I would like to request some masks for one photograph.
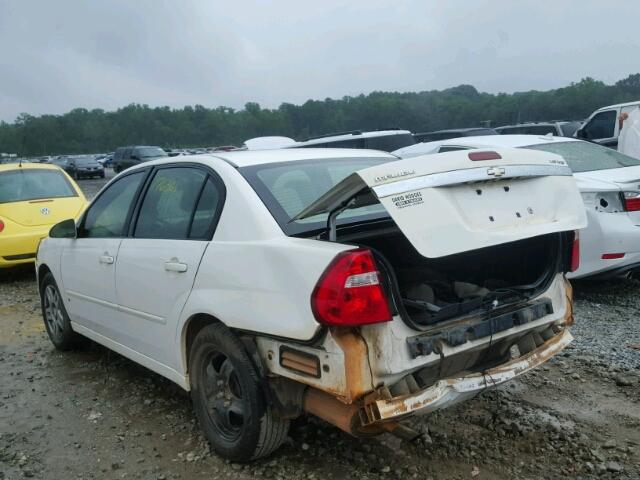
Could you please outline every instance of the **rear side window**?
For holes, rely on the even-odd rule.
[[[85,217],[81,231],[81,237],[93,237],[104,238],[124,236],[124,228],[135,196],[146,173],[142,171],[128,175],[118,180],[107,188],[90,207]]]
[[[6,203],[49,198],[72,197],[77,195],[69,182],[61,172],[54,170],[43,170],[29,169],[25,168],[12,171],[4,172],[0,173],[0,203]]]
[[[191,221],[207,175],[203,170],[187,167],[167,168],[158,170],[150,184],[141,206],[134,234],[138,238],[175,239],[188,239]]]
[[[615,110],[610,110],[596,114],[584,127],[583,131],[588,139],[597,139],[610,138],[614,137],[615,125],[617,114]]]
[[[212,231],[215,226],[215,222],[219,216],[224,198],[224,189],[221,182],[216,182],[210,177],[207,181],[203,189],[194,214],[189,236],[190,239],[200,239],[204,240],[210,238]]]

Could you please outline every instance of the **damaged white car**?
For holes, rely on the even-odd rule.
[[[231,152],[149,162],[125,171],[103,189],[76,225],[72,219],[58,224],[38,248],[37,271],[45,326],[55,347],[70,349],[84,335],[164,376],[191,391],[195,412],[207,437],[218,455],[241,462],[272,453],[286,437],[289,420],[306,412],[317,416],[356,436],[406,430],[400,420],[447,407],[534,368],[562,350],[572,340],[568,327],[573,323],[571,289],[563,273],[578,267],[578,238],[573,231],[586,226],[585,210],[570,170],[561,157],[544,152],[513,150],[458,152],[401,160],[382,152],[362,150],[294,149],[284,150]]]

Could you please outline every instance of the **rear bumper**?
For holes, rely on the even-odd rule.
[[[574,339],[567,329],[552,338],[527,354],[488,370],[483,373],[474,373],[463,377],[444,379],[425,389],[412,394],[385,399],[380,399],[365,404],[361,412],[361,420],[364,426],[395,419],[403,416],[425,414],[450,406],[474,396],[487,389],[504,383],[542,364],[565,348]]]
[[[39,243],[42,239],[47,237],[51,226],[48,225],[29,228],[18,234],[14,234],[0,240],[0,268],[6,268],[21,264],[30,263],[34,262]]]

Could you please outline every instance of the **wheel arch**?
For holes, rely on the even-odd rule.
[[[44,264],[39,265],[37,271],[37,278],[38,290],[40,293],[42,283],[45,275],[48,273],[52,273],[51,269],[50,269],[46,263],[42,263]]]
[[[188,378],[189,366],[189,358],[191,347],[196,336],[204,327],[210,324],[224,323],[211,314],[197,313],[188,318],[182,328],[182,332],[180,338],[180,343],[181,361],[184,373]]]

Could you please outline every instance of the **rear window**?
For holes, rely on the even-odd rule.
[[[528,146],[522,148],[544,151],[561,155],[565,160],[574,172],[583,172],[619,168],[640,165],[640,160],[628,156],[611,149],[592,143],[580,141],[571,141]]]
[[[574,134],[578,129],[581,125],[581,123],[579,122],[569,122],[571,123],[562,124],[561,123],[560,128],[562,131],[563,136],[568,137],[573,137]]]
[[[46,170],[24,169],[0,173],[0,203],[6,203],[51,198],[72,197],[77,196],[77,194],[67,179],[61,172],[53,170]]]
[[[162,149],[158,147],[139,147],[135,149],[135,154],[141,158],[162,157],[168,156],[168,154]]]
[[[276,220],[287,235],[299,234],[325,228],[329,214],[325,213],[293,222],[291,219],[341,181],[351,174],[360,170],[387,162],[393,159],[367,158],[348,158],[346,159],[329,159],[275,163],[241,168],[239,170],[258,194]],[[389,216],[380,204],[346,210],[338,217],[338,225],[364,220]]]
[[[96,163],[97,162],[94,158],[88,157],[83,157],[81,158],[76,158],[74,161],[76,165],[91,165]]]
[[[398,135],[390,135],[366,138],[366,148],[390,152],[416,143],[412,134],[400,134]]]

